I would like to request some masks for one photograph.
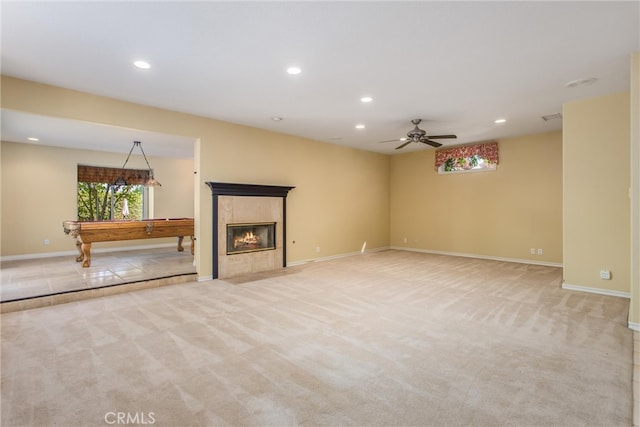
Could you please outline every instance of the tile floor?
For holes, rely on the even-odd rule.
[[[93,253],[91,266],[87,268],[76,262],[73,255],[56,257],[24,260],[7,261],[0,263],[0,302],[20,301],[40,297],[73,293],[81,291],[111,287],[117,285],[183,275],[191,275],[196,273],[192,256],[188,248],[183,252],[177,252],[174,246],[170,247],[114,252]]]

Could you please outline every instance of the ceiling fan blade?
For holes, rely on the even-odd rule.
[[[394,139],[392,140],[380,141],[377,143],[381,143],[394,142],[401,141],[401,139]]]
[[[438,147],[442,146],[442,144],[435,141],[432,141],[428,139],[421,139],[420,143],[421,142],[422,142],[426,144],[430,145],[437,148]]]
[[[458,137],[455,135],[433,135],[431,136],[427,136],[427,138],[432,139],[455,139]]]
[[[396,150],[400,149],[404,147],[412,142],[413,141],[409,140],[407,141],[401,145],[397,147],[396,146]]]

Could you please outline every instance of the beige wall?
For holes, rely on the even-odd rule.
[[[144,106],[2,76],[2,107],[19,111],[186,136],[196,139],[194,163],[176,169],[159,157],[150,160],[163,186],[157,196],[173,191],[166,183],[176,181],[186,188],[191,182],[191,208],[181,192],[157,201],[155,217],[195,216],[200,250],[195,253],[201,278],[211,275],[211,192],[204,182],[215,181],[296,186],[288,196],[287,259],[289,263],[359,251],[366,240],[368,249],[391,246],[566,264],[568,283],[629,292],[629,255],[628,146],[618,141],[629,140],[628,94],[567,105],[564,136],[565,162],[571,170],[565,171],[565,225],[570,244],[563,249],[562,188],[562,137],[559,132],[500,140],[500,164],[496,172],[438,175],[434,170],[433,149],[391,157],[176,112]],[[40,252],[43,238],[50,238],[49,251],[69,250],[59,221],[75,216],[75,203],[56,203],[61,197],[75,197],[75,178],[68,175],[83,156],[82,149],[70,157],[55,150],[17,153],[21,150],[35,150],[35,146],[2,143],[1,204],[2,255]],[[28,196],[33,183],[25,190],[7,183],[33,179],[18,168],[26,162],[55,178],[55,190],[42,195],[42,202]],[[28,243],[12,231],[12,223],[23,219],[15,213],[14,205],[33,205],[47,201],[54,206],[45,217],[28,218]],[[613,281],[601,281],[597,274],[602,267],[613,270]],[[119,164],[122,158],[105,153],[98,157],[108,165]],[[595,258],[585,241],[586,236],[596,241],[599,253]],[[586,155],[591,168],[574,167]],[[530,255],[529,248],[543,248],[543,256]],[[598,232],[584,233],[582,224],[586,223]],[[589,148],[574,152],[582,144]],[[588,270],[584,280],[578,276]],[[574,201],[581,196],[583,205]],[[602,150],[604,140],[608,149]]]
[[[62,232],[62,221],[77,219],[77,164],[88,164],[97,166],[120,167],[127,155],[93,151],[50,147],[33,144],[1,142],[1,170],[2,180],[1,195],[3,210],[2,215],[1,256],[9,256],[75,250],[73,239]],[[154,209],[156,218],[177,217],[193,217],[193,159],[148,158],[162,186],[154,189]],[[172,241],[165,239],[156,239],[152,241],[129,241],[113,243],[100,243],[95,245],[96,249],[103,248],[155,244]],[[132,155],[127,167],[144,168],[146,164],[141,156]],[[44,239],[49,239],[50,244],[45,246]]]
[[[216,181],[296,186],[287,195],[287,257],[289,262],[308,260],[359,251],[366,240],[368,249],[388,246],[389,226],[389,156],[378,154],[239,126],[235,126],[217,135],[213,144],[200,144],[201,157],[211,159],[208,178],[203,181]],[[203,217],[211,217],[211,192],[203,184],[201,210]]]
[[[629,320],[634,326],[635,330],[640,331],[640,52],[636,52],[631,57],[631,79],[630,102],[631,137],[630,163],[631,173],[631,208],[630,212],[631,218],[631,297]]]
[[[499,140],[499,164],[496,171],[479,172],[439,175],[434,168],[434,149],[391,157],[391,246],[425,250],[451,252],[501,258],[521,259],[545,263],[562,263],[562,171],[561,132]],[[530,255],[530,248],[543,249],[543,255]]]
[[[360,250],[365,239],[369,248],[387,247],[389,243],[389,156],[382,155],[256,129],[191,115],[139,105],[2,76],[2,107],[37,114],[88,121],[131,128],[191,137],[197,139],[194,164],[195,176],[193,196],[195,207],[197,245],[196,258],[198,274],[202,279],[210,276],[212,269],[212,210],[211,193],[205,182],[210,181],[233,182],[295,186],[287,198],[287,259],[291,262],[343,254]],[[2,234],[11,225],[6,217],[7,209],[5,199],[3,203]],[[175,216],[170,209],[157,208],[155,216]],[[152,163],[159,180],[165,185],[166,178],[162,176],[156,164]],[[57,217],[47,227],[59,227]]]
[[[629,153],[630,129],[629,92],[568,103],[563,108],[563,131],[564,247],[564,279],[566,284],[625,293],[630,293],[630,203],[629,196],[630,170]],[[600,269],[609,269],[612,274],[611,280],[602,280],[599,276]]]

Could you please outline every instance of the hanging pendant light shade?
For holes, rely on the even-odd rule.
[[[136,146],[140,148],[143,156],[148,167],[149,178],[144,185],[148,187],[150,186],[153,187],[161,186],[161,184],[155,179],[153,175],[153,171],[147,159],[143,149],[140,141],[134,141],[131,149],[122,167],[122,170],[120,175],[113,184],[115,186],[123,186],[128,184],[125,178],[125,168],[127,164],[132,153]]]
[[[127,184],[126,180],[125,180],[123,175],[120,175],[113,184],[113,185],[118,186],[123,186],[127,185]]]
[[[146,182],[144,185],[148,187],[157,187],[162,185],[152,176],[152,171],[150,171],[151,173],[150,177]]]

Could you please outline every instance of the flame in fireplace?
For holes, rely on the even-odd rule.
[[[243,247],[249,245],[258,245],[260,241],[260,237],[252,232],[253,231],[249,231],[241,235],[234,237],[234,249],[239,247]]]

